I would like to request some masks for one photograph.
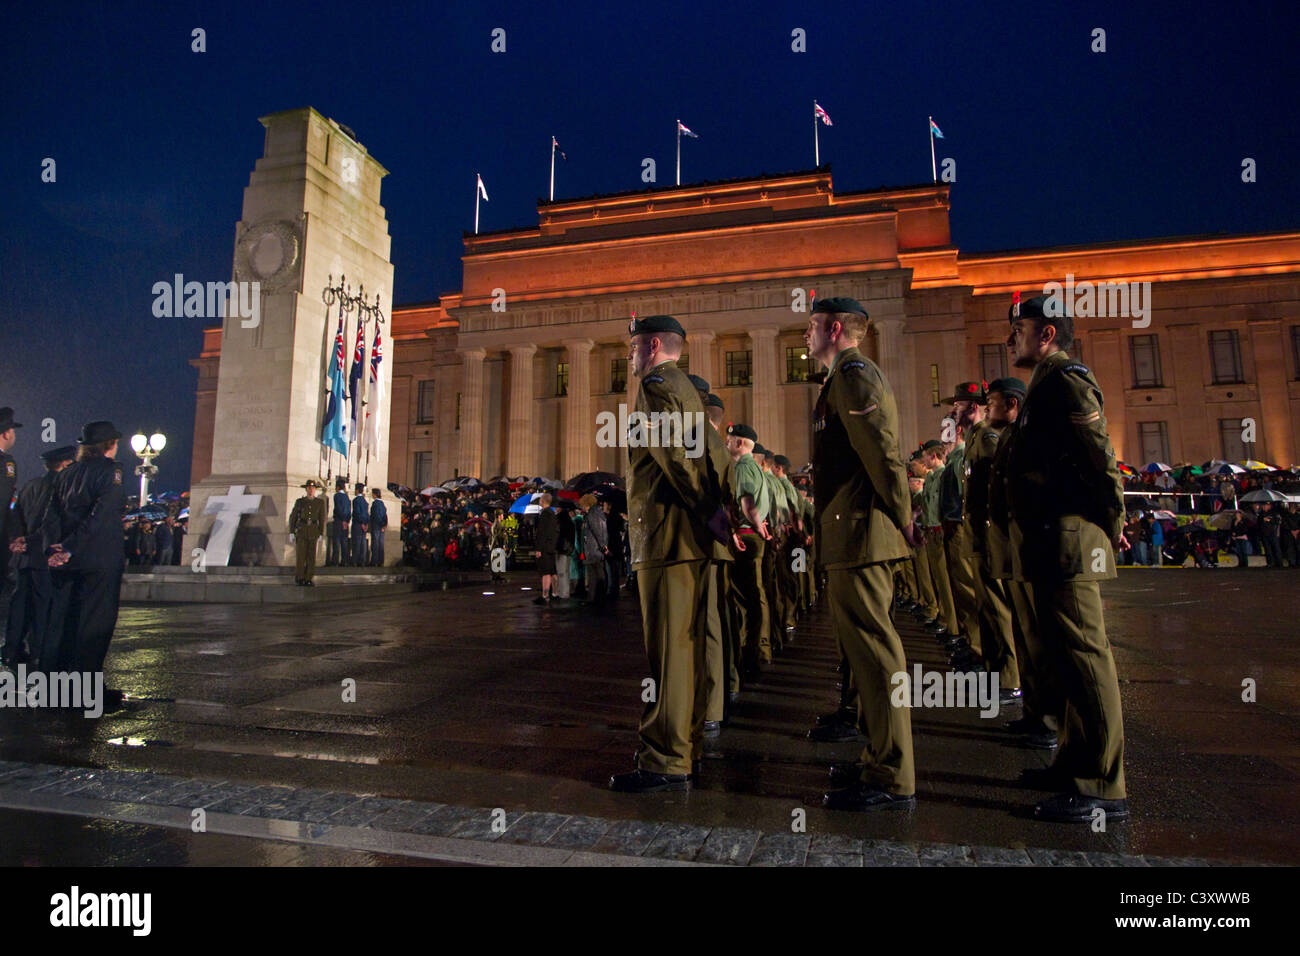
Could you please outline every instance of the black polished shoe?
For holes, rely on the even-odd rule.
[[[815,723],[816,727],[835,723],[852,725],[856,723],[857,716],[855,711],[845,708],[841,708],[836,711],[817,716]]]
[[[721,721],[705,721],[703,725],[702,736],[706,739],[715,739],[721,736]]]
[[[1048,729],[1040,733],[1023,735],[1022,741],[1027,748],[1040,750],[1054,750],[1058,748],[1059,742],[1057,734]]]
[[[860,781],[863,766],[859,761],[850,763],[835,763],[830,766],[829,773],[831,786],[838,789],[850,787]]]
[[[666,791],[685,791],[690,789],[689,774],[661,774],[638,769],[630,772],[613,775],[609,781],[610,789],[618,792],[631,793],[648,793]]]
[[[861,812],[879,810],[914,810],[916,802],[914,795],[903,796],[886,792],[862,783],[857,783],[845,789],[837,790],[824,795],[823,802],[828,809]]]
[[[834,743],[852,741],[860,739],[861,735],[855,725],[842,723],[827,723],[813,728],[807,735],[809,739],[819,742],[829,742]]]
[[[1020,701],[1022,698],[1022,690],[1017,686],[1012,688],[1003,688],[999,690],[999,701],[1002,706],[1010,705]]]
[[[1120,820],[1128,818],[1129,812],[1126,799],[1109,800],[1072,793],[1062,793],[1036,804],[1033,813],[1035,819],[1053,822],[1084,823],[1091,823],[1098,810],[1102,811],[1106,820]]]

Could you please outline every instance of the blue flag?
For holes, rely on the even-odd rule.
[[[336,452],[346,456],[348,449],[347,422],[344,407],[346,397],[343,372],[344,361],[343,320],[341,316],[328,372],[328,380],[330,389],[327,408],[323,423],[321,443]]]
[[[364,419],[361,413],[363,380],[365,365],[365,347],[362,324],[359,322],[349,382],[349,396],[351,404],[351,425],[348,431],[349,444],[359,440]]]

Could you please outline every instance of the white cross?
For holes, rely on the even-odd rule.
[[[209,497],[205,505],[204,514],[216,514],[209,536],[204,556],[204,565],[228,566],[232,544],[242,514],[256,513],[264,496],[244,494],[246,486],[231,486],[226,495]]]

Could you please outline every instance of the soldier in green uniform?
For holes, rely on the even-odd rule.
[[[771,471],[773,453],[763,446],[756,443],[753,452],[754,459],[759,468],[768,493],[769,507],[767,518],[771,537],[764,550],[762,569],[762,579],[769,609],[769,642],[773,653],[779,653],[784,647],[786,634],[784,605],[777,583],[777,564],[785,550],[789,515],[787,504],[781,489]]]
[[[295,501],[288,523],[288,529],[296,548],[296,583],[300,586],[314,586],[313,578],[316,565],[318,541],[325,527],[326,508],[324,499],[316,495],[322,484],[310,478],[303,486],[307,493]]]
[[[1012,518],[1021,538],[1017,575],[1031,584],[1039,635],[1048,668],[1059,675],[1064,699],[1060,744],[1053,764],[1036,783],[1062,791],[1034,807],[1036,818],[1066,822],[1091,822],[1099,808],[1111,819],[1128,816],[1123,768],[1123,728],[1117,672],[1105,631],[1099,580],[1116,577],[1115,551],[1127,544],[1122,534],[1124,513],[1121,480],[1102,409],[1102,392],[1091,372],[1066,352],[1073,342],[1073,320],[1060,298],[1039,297],[1011,307],[1009,344],[1017,368],[1033,369],[1008,460],[1008,494]]]
[[[630,323],[629,367],[640,380],[633,422],[629,421],[628,531],[640,598],[651,683],[640,724],[637,770],[610,777],[611,790],[637,793],[689,789],[694,760],[702,756],[705,701],[702,691],[707,677],[705,608],[708,564],[714,540],[729,540],[730,525],[708,454],[704,406],[678,363],[686,332],[672,316],[653,316]]]
[[[867,738],[860,765],[832,767],[832,783],[846,788],[826,794],[826,806],[841,810],[909,809],[915,806],[915,778],[909,709],[891,706],[891,676],[907,669],[901,642],[888,615],[893,590],[888,565],[920,540],[912,515],[906,475],[898,443],[898,412],[892,390],[878,367],[856,348],[867,328],[867,311],[851,298],[830,298],[817,301],[805,335],[808,353],[829,369],[815,407],[813,460],[820,558],[826,570],[826,593],[837,643],[847,662],[858,696],[858,726]]]
[[[935,620],[926,622],[926,626],[938,637],[956,637],[959,632],[944,546],[939,504],[939,495],[945,460],[944,443],[930,438],[922,447],[922,461],[927,470],[921,491],[921,520],[926,532],[925,542],[926,562],[935,595],[937,614]]]
[[[939,609],[928,561],[927,549],[923,545],[912,549],[912,557],[917,585],[916,608],[913,613],[918,619],[927,625],[938,620]],[[918,448],[912,455],[908,466],[909,482],[909,490],[912,500],[914,518],[922,525],[923,497],[924,479],[929,470],[922,460],[922,449]]]
[[[951,426],[955,433],[955,446],[948,454],[940,484],[940,516],[943,524],[945,550],[951,588],[961,635],[946,642],[953,668],[975,669],[982,654],[981,630],[979,613],[982,600],[977,561],[970,547],[963,505],[968,431],[982,418],[982,407],[987,401],[980,382],[962,382],[957,385],[952,399]]]
[[[741,423],[728,426],[726,443],[733,465],[733,496],[742,519],[736,538],[736,560],[732,569],[733,606],[737,609],[737,626],[741,639],[741,651],[744,673],[751,679],[772,662],[769,616],[771,612],[762,579],[763,557],[771,539],[767,518],[770,509],[769,490],[752,453],[757,437],[751,426]]]
[[[1011,606],[1004,581],[995,576],[989,556],[988,506],[990,473],[1002,427],[983,415],[983,407],[994,402],[994,386],[1009,387],[1000,379],[991,384],[981,403],[969,398],[954,403],[954,416],[960,429],[965,429],[963,501],[963,530],[965,553],[973,565],[977,598],[981,651],[986,669],[999,674],[1000,703],[1009,704],[1021,697],[1021,681],[1013,636]],[[962,395],[962,386],[958,386],[957,396]]]
[[[785,455],[775,454],[772,460],[772,474],[779,485],[787,505],[789,524],[786,545],[777,567],[778,585],[782,593],[785,612],[785,622],[788,642],[796,627],[799,605],[798,590],[795,573],[793,569],[795,549],[800,547],[802,542],[803,526],[799,497],[787,474],[790,467],[790,460]]]

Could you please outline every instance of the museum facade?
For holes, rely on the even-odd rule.
[[[752,423],[763,444],[801,464],[810,458],[816,368],[802,350],[810,297],[851,296],[864,303],[873,321],[863,349],[881,367],[897,394],[905,447],[937,435],[956,382],[1012,374],[1004,344],[1013,292],[1029,297],[1057,282],[1075,295],[1077,356],[1093,370],[1103,390],[1110,434],[1119,457],[1132,463],[1255,458],[1282,466],[1295,463],[1300,442],[1300,232],[1201,236],[963,255],[949,232],[950,186],[941,183],[836,194],[829,166],[809,171],[538,203],[536,226],[464,236],[462,289],[430,303],[394,307],[387,342],[392,365],[389,479],[416,488],[457,475],[545,475],[563,479],[586,470],[623,471],[626,451],[597,445],[598,415],[635,401],[636,381],[627,374],[628,324],[631,315],[672,314],[688,332],[681,364],[709,381],[726,405],[726,420]],[[205,330],[198,380],[192,483],[209,475],[221,329]]]

